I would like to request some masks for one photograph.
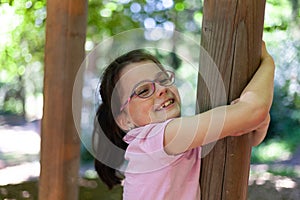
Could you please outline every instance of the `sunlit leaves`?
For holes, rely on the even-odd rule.
[[[266,30],[269,31],[277,30],[279,29],[286,30],[291,20],[291,16],[292,12],[291,4],[289,0],[268,0],[266,4],[265,25],[264,25]]]
[[[201,13],[202,5],[201,1],[195,1],[151,0],[144,1],[140,0],[136,1],[103,1],[89,0],[89,25],[93,27],[88,29],[88,34],[93,33],[91,37],[99,39],[103,33],[113,35],[120,32],[140,27],[149,28],[162,27],[171,30],[177,30],[183,32],[200,32],[200,20],[203,18],[198,14]]]
[[[178,11],[182,11],[186,8],[185,7],[184,3],[180,2],[179,2],[175,4],[175,10]]]
[[[195,12],[194,15],[194,21],[200,26],[202,23],[203,16],[202,12]]]
[[[256,160],[263,163],[270,162],[287,160],[291,157],[291,151],[290,147],[287,142],[283,141],[279,142],[280,141],[274,141],[270,140],[268,143],[264,144],[263,144],[259,146],[253,150],[253,159],[258,159]]]
[[[38,94],[42,92],[42,77],[42,67],[40,67],[36,73],[31,73],[31,67],[37,62],[42,63],[44,55],[45,33],[46,5],[45,0],[33,0],[31,1],[12,1],[11,4],[0,4],[0,13],[1,11],[0,19],[1,27],[0,31],[1,35],[0,44],[0,85],[5,85],[0,92],[0,93],[7,98],[2,100],[3,106],[0,107],[0,110],[4,110],[19,113],[24,111],[25,94],[28,96]]]

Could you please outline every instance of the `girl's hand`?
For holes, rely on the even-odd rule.
[[[261,60],[262,60],[270,56],[268,52],[267,51],[266,46],[264,41],[262,41],[261,54]]]
[[[256,127],[238,132],[233,135],[236,136],[240,136],[247,133],[250,133],[251,143],[252,146],[256,146],[260,144],[264,139],[265,137],[266,136],[270,121],[270,114],[268,114],[268,115],[263,122]],[[238,103],[239,99],[240,98],[233,100],[231,103],[231,105]]]
[[[267,133],[267,131],[269,126],[270,120],[270,114],[268,114],[268,115],[264,121],[251,133],[251,140],[252,146],[256,146],[260,144],[264,139]]]

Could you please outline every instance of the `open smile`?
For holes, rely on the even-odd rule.
[[[173,104],[174,104],[175,100],[173,99],[168,99],[168,100],[162,103],[159,108],[157,108],[158,111],[168,107]]]

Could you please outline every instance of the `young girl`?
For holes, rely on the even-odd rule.
[[[272,58],[267,52],[263,42],[262,48],[261,65],[238,99],[230,105],[221,106],[200,114],[189,117],[181,117],[180,112],[181,103],[179,94],[174,82],[174,73],[165,69],[155,57],[142,50],[135,50],[118,58],[108,66],[103,76],[100,91],[102,102],[98,109],[95,123],[99,123],[101,128],[94,131],[94,135],[104,134],[114,145],[125,150],[125,156],[117,156],[107,148],[107,141],[99,136],[94,148],[96,155],[101,154],[101,162],[96,158],[95,167],[101,179],[111,188],[115,185],[120,184],[123,178],[117,170],[102,163],[108,160],[119,166],[124,166],[124,184],[123,199],[147,199],[151,200],[182,199],[200,199],[200,187],[199,183],[200,165],[200,154],[201,146],[228,136],[238,136],[254,130],[252,145],[257,145],[262,141],[266,134],[270,119],[269,114],[273,96],[274,63]],[[223,124],[221,130],[216,133],[211,128],[219,125]]]

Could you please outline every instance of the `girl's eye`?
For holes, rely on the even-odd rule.
[[[165,85],[169,84],[170,80],[169,78],[166,78],[159,80],[159,82],[161,85]]]
[[[137,92],[139,93],[137,95],[141,97],[146,96],[148,96],[146,95],[150,92],[149,91],[148,89],[145,89]]]
[[[143,85],[142,85],[136,88],[135,92],[137,96],[144,98],[142,97],[148,97],[151,93],[151,84],[145,84]]]
[[[162,73],[159,73],[156,79],[156,80],[159,84],[163,86],[165,85],[169,85],[171,81],[171,75],[169,73],[165,72],[160,72]]]

